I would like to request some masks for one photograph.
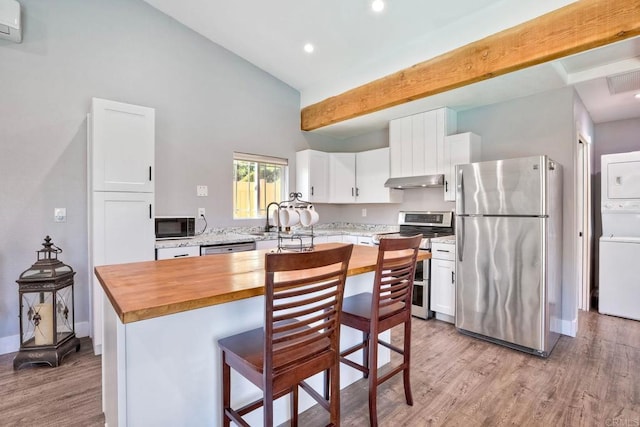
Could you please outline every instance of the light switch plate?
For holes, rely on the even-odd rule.
[[[206,185],[197,185],[197,196],[199,197],[203,197],[208,196],[208,186]]]
[[[66,208],[55,208],[54,211],[54,221],[57,222],[66,222]]]

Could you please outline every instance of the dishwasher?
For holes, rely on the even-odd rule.
[[[256,250],[256,245],[254,240],[249,242],[221,243],[217,244],[203,245],[200,246],[200,256],[211,255],[238,252]]]

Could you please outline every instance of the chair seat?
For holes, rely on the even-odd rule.
[[[342,321],[343,325],[347,320],[347,316],[352,316],[367,320],[371,320],[372,311],[371,308],[373,294],[365,292],[344,298],[343,303],[343,316]],[[379,318],[383,319],[398,312],[404,310],[405,303],[400,301],[380,308],[379,314]]]
[[[228,361],[231,366],[243,372],[253,384],[260,386],[264,367],[264,344],[265,334],[263,328],[258,328],[219,340],[219,345],[227,354]],[[328,350],[330,342],[328,338],[320,338],[311,343],[298,348],[294,351],[286,351],[278,354],[274,359],[274,370],[276,377],[280,376],[295,375],[295,373],[288,373],[290,369],[298,370],[306,363],[312,360],[334,357],[333,352]],[[299,358],[300,354],[312,355],[303,358]],[[292,345],[295,340],[290,341]],[[277,392],[282,390],[273,390]]]

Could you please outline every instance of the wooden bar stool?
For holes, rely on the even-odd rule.
[[[266,282],[265,289],[265,326],[246,332],[219,340],[218,344],[222,351],[223,393],[223,426],[229,426],[231,421],[243,426],[249,426],[241,417],[254,410],[264,406],[264,426],[273,427],[273,401],[287,394],[291,394],[291,425],[296,427],[298,415],[298,384],[330,413],[330,425],[338,426],[340,417],[339,404],[339,338],[341,309],[348,264],[354,245],[343,245],[333,249],[296,253],[268,253],[265,259]],[[231,367],[263,391],[263,397],[238,409],[231,408]],[[326,399],[309,386],[304,380],[318,373],[329,371],[330,377],[330,397]]]
[[[363,342],[343,351],[340,358],[341,362],[363,372],[365,378],[369,378],[369,413],[371,426],[377,426],[377,387],[397,373],[403,372],[403,378],[406,401],[408,405],[413,405],[410,383],[411,308],[412,293],[418,250],[422,235],[405,238],[381,238],[372,293],[362,293],[345,298],[343,303],[342,324],[363,332]],[[404,361],[381,377],[377,376],[378,356],[378,343],[402,355]],[[401,349],[379,339],[379,333],[404,323],[404,345]],[[359,364],[345,357],[359,349],[363,349],[363,363]]]

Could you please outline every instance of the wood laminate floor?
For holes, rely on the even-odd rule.
[[[436,320],[414,320],[412,328],[412,385],[414,406],[405,405],[401,375],[391,379],[378,389],[378,419],[381,426],[597,426],[640,427],[640,322],[601,315],[596,312],[580,312],[578,337],[574,338],[562,336],[548,359],[544,359],[459,334],[452,325]],[[341,392],[341,421],[344,426],[368,426],[368,392],[366,380],[360,380]],[[312,408],[303,414],[301,426],[322,425],[328,419],[323,410]],[[392,332],[392,339],[399,338],[399,329]]]
[[[412,330],[412,382],[414,406],[405,405],[401,379],[397,377],[382,385],[378,394],[378,418],[381,426],[600,426],[640,427],[640,322],[600,315],[595,312],[580,312],[579,335],[575,338],[562,336],[549,358],[543,359],[459,334],[452,325],[433,320],[425,321],[415,319]],[[84,338],[81,352],[70,354],[59,368],[36,367],[12,371],[13,354],[0,356],[0,426],[98,426],[104,424],[100,399],[100,358],[92,354],[90,341]],[[362,380],[341,391],[342,426],[367,426],[368,418],[366,380]],[[301,415],[301,427],[324,425],[327,419],[324,411],[313,408]]]
[[[101,364],[100,357],[94,355],[90,338],[81,338],[81,350],[77,353],[73,352],[66,356],[59,367],[38,366],[24,367],[17,371],[13,370],[13,359],[16,353],[0,355],[0,426],[5,427],[13,426],[82,427],[104,426],[104,418],[101,407]]]

